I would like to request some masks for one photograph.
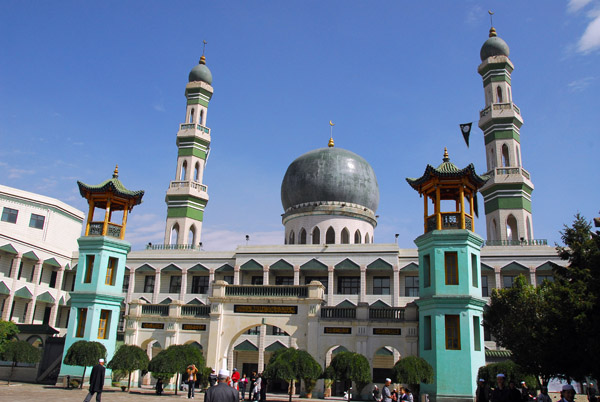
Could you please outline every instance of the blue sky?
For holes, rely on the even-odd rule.
[[[508,43],[515,68],[512,77],[514,103],[520,107],[525,123],[521,130],[522,159],[534,182],[533,221],[535,237],[559,242],[559,230],[579,211],[591,220],[600,210],[598,178],[599,128],[600,0],[544,1],[377,1],[175,1],[40,2],[6,0],[0,3],[0,174],[1,184],[53,196],[85,211],[87,206],[78,193],[76,179],[95,185],[109,177],[118,162],[121,179],[129,189],[146,189],[143,205],[137,206],[129,220],[127,239],[137,248],[163,241],[166,212],[164,194],[176,171],[176,132],[185,115],[184,89],[189,71],[199,61],[203,39],[207,39],[206,58],[213,75],[214,94],[206,123],[212,130],[211,153],[204,177],[211,198],[205,213],[202,240],[206,249],[233,249],[249,233],[252,244],[282,244],[280,185],[288,163],[309,150],[327,146],[330,119],[335,122],[335,145],[356,152],[372,164],[380,186],[379,222],[374,241],[391,243],[398,232],[400,247],[414,247],[413,240],[422,232],[422,201],[403,179],[421,175],[427,163],[440,164],[445,145],[453,162],[461,167],[473,162],[480,173],[486,170],[482,132],[474,125],[470,149],[465,146],[457,124],[477,120],[484,103],[481,77],[477,73],[480,48],[490,28],[488,9],[495,10],[494,23],[499,35]],[[485,235],[484,221],[478,221],[475,231]]]

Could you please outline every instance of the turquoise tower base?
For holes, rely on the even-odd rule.
[[[473,401],[477,383],[477,374],[479,367],[485,365],[485,355],[482,324],[485,301],[481,296],[480,250],[483,240],[474,232],[463,229],[435,230],[418,237],[415,241],[419,251],[420,297],[416,302],[419,308],[419,353],[434,369],[434,384],[421,384],[421,394],[429,394],[430,401]],[[457,264],[457,280],[452,280],[452,276],[447,266],[454,257]]]
[[[106,364],[110,361],[115,352],[117,331],[122,303],[124,299],[122,290],[126,258],[131,246],[128,242],[110,236],[85,236],[78,239],[79,249],[79,256],[75,281],[74,291],[70,293],[70,314],[63,355],[63,360],[70,346],[74,343],[81,340],[98,342],[104,345],[107,351],[106,358]],[[81,378],[84,368],[81,366],[72,366],[62,363],[57,383],[62,383],[67,375],[73,378]],[[106,369],[105,384],[111,384],[110,370]],[[89,366],[86,371],[86,378],[92,372]],[[110,274],[109,265],[113,267],[113,275]]]

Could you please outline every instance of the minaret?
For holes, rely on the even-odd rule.
[[[206,64],[205,55],[201,56],[199,64],[191,70],[185,92],[187,101],[185,121],[180,126],[176,139],[178,154],[175,180],[171,181],[165,200],[167,204],[167,215],[164,244],[171,248],[196,247],[200,244],[201,232],[204,210],[209,199],[206,185],[202,184],[204,171],[209,152],[211,139],[210,130],[206,125],[208,106],[213,93],[212,82],[212,75]]]
[[[450,160],[445,150],[443,163],[436,168],[428,164],[422,177],[406,180],[424,199],[424,234],[415,239],[419,257],[419,284],[420,298],[416,300],[419,310],[419,354],[434,368],[434,380],[432,384],[421,384],[421,392],[429,394],[430,401],[472,402],[475,392],[478,368],[486,364],[482,324],[485,301],[482,297],[480,255],[483,239],[474,232],[474,203],[477,192],[486,181],[487,177],[477,175],[472,164],[463,169],[457,168]],[[442,207],[454,206],[451,211],[442,211]],[[433,213],[428,212],[431,203],[433,207]]]
[[[483,44],[480,54],[482,62],[478,68],[478,73],[482,76],[485,96],[485,107],[480,113],[479,126],[484,135],[488,173],[490,179],[481,190],[484,200],[486,219],[488,245],[507,245],[533,241],[533,230],[531,196],[534,187],[529,174],[522,166],[520,143],[520,129],[523,123],[519,108],[513,102],[511,84],[511,74],[514,68],[509,58],[509,46],[497,36],[495,28],[491,27],[488,40]]]
[[[144,191],[128,191],[118,178],[118,169],[116,167],[112,178],[98,185],[88,185],[78,181],[80,194],[88,200],[89,209],[84,236],[78,238],[79,254],[74,289],[70,294],[70,312],[63,354],[63,359],[72,343],[82,340],[103,343],[107,351],[106,362],[110,361],[115,351],[117,330],[121,308],[124,297],[122,290],[127,255],[132,246],[124,240],[128,215],[134,207],[142,202]],[[59,380],[68,375],[80,376],[83,371],[82,367],[67,365],[63,363],[60,370]],[[100,220],[93,221],[96,209],[104,210],[96,215]],[[110,383],[108,372],[105,380]]]

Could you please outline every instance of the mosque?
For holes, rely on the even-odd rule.
[[[427,165],[422,177],[406,180],[424,199],[423,234],[416,239],[417,249],[400,249],[397,244],[375,243],[379,190],[375,171],[365,159],[353,152],[336,147],[332,137],[326,147],[302,154],[289,165],[281,184],[282,217],[285,233],[280,245],[240,246],[230,251],[210,252],[201,249],[202,222],[209,195],[203,179],[211,138],[207,115],[213,93],[212,74],[203,55],[191,72],[185,90],[186,116],[177,133],[177,172],[166,192],[167,216],[163,244],[150,244],[145,250],[133,251],[124,239],[128,212],[141,201],[144,192],[126,190],[115,171],[113,178],[95,187],[79,182],[80,193],[90,204],[77,256],[60,280],[72,279],[72,290],[59,283],[47,289],[37,283],[28,302],[15,294],[16,289],[30,284],[9,282],[15,275],[0,273],[8,297],[3,302],[3,317],[9,318],[10,303],[48,303],[35,298],[45,291],[52,296],[48,324],[65,336],[65,351],[72,342],[83,339],[105,342],[110,356],[121,342],[145,348],[150,358],[171,345],[191,343],[203,351],[208,367],[238,369],[244,373],[261,372],[273,351],[291,346],[306,350],[324,367],[341,351],[361,352],[370,362],[374,382],[381,383],[398,359],[417,354],[427,359],[436,370],[436,385],[424,389],[436,400],[469,400],[474,395],[476,370],[486,362],[507,356],[482,328],[482,311],[493,289],[510,287],[520,273],[533,285],[552,277],[551,263],[562,264],[554,248],[534,238],[531,196],[534,186],[529,172],[523,168],[520,145],[521,112],[513,100],[509,46],[492,30],[481,49],[478,71],[482,78],[485,100],[478,124],[484,134],[487,172],[478,174],[472,164],[462,169],[454,165],[446,151],[439,164]],[[474,227],[477,191],[484,196],[486,241],[476,233],[485,231]],[[10,259],[24,258],[25,249],[1,247],[0,252]],[[69,374],[81,374],[81,368],[62,365],[59,379]],[[41,324],[31,312],[20,323]],[[137,378],[138,384],[151,384],[150,375]],[[321,382],[314,394],[326,392]]]

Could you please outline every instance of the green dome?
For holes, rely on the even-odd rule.
[[[212,84],[212,74],[210,70],[205,63],[205,58],[206,57],[202,56],[198,65],[197,65],[190,71],[189,76],[189,82],[200,81],[204,82],[210,85]]]
[[[490,28],[490,37],[484,43],[481,49],[480,54],[481,60],[483,61],[490,57],[495,56],[500,56],[500,55],[508,57],[509,55],[509,48],[505,41],[499,37],[496,36],[496,32],[494,28]]]
[[[334,201],[357,204],[376,212],[379,201],[379,192],[377,180],[374,171],[368,162],[360,156],[350,151],[341,148],[329,147],[310,151],[299,157],[291,163],[286,172],[281,187],[281,199],[284,210],[300,204],[324,201]]]

